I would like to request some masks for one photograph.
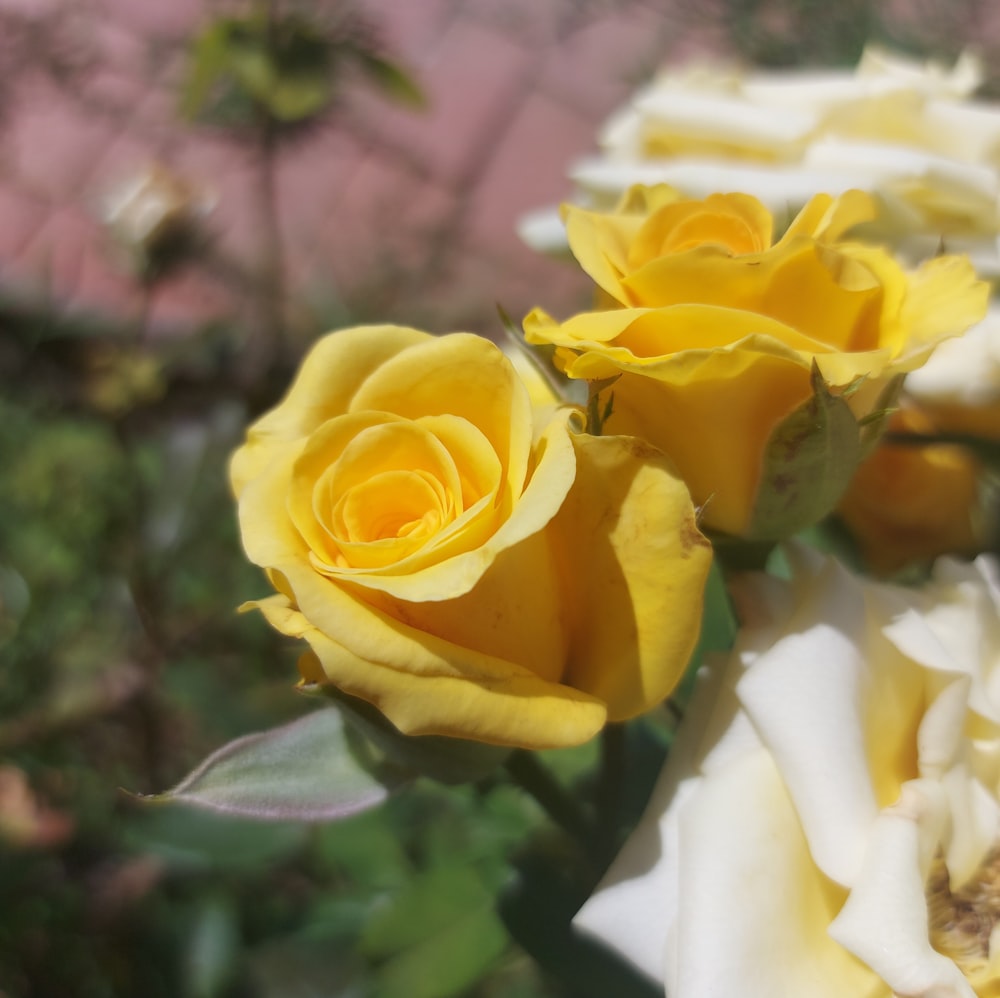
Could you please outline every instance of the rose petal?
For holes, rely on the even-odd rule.
[[[432,339],[429,334],[405,327],[382,325],[342,330],[320,339],[304,358],[295,381],[283,401],[251,426],[246,443],[234,453],[230,467],[231,482],[238,498],[246,484],[260,473],[269,461],[287,443],[305,436],[332,417],[346,411],[353,395],[368,376],[400,351]]]
[[[842,911],[829,927],[830,935],[874,969],[900,998],[976,998],[973,990],[954,962],[931,948],[924,886],[945,815],[943,797],[931,781],[914,781],[906,786],[898,804],[885,810],[873,826],[863,868]]]
[[[364,698],[378,707],[402,733],[448,735],[494,744],[539,749],[580,744],[595,736],[606,723],[606,709],[602,703],[567,686],[550,683],[519,668],[422,635],[415,641],[425,665],[438,652],[445,651],[448,657],[436,660],[440,671],[424,671],[411,659],[393,664],[387,661],[393,649],[382,649],[377,658],[366,660],[315,629],[305,635],[328,677],[344,692]],[[404,628],[399,627],[399,637],[405,641]]]
[[[711,547],[698,528],[688,489],[673,473],[662,453],[636,439],[620,437],[594,437],[582,434],[572,437],[577,457],[577,475],[573,487],[550,527],[570,619],[571,643],[566,681],[606,701],[611,721],[629,718],[659,702],[673,689],[684,670],[700,633],[701,600],[691,596],[703,592],[712,557]],[[682,617],[676,608],[686,606]]]
[[[681,861],[678,884],[676,945],[669,947],[665,986],[671,998],[775,998],[775,994],[829,998],[884,996],[884,985],[826,934],[828,924],[843,902],[844,894],[816,870],[792,804],[772,760],[762,748],[707,778],[685,805],[680,817],[679,842]]]
[[[574,926],[601,939],[653,980],[662,980],[666,947],[676,942],[677,886],[680,874],[678,816],[701,782],[698,771],[726,765],[761,744],[739,708],[733,686],[738,670],[725,668],[726,662],[719,660],[699,670],[694,692],[685,714],[685,719],[654,788],[642,819],[592,896],[575,917]]]
[[[505,469],[508,487],[513,496],[520,493],[526,481],[532,438],[532,416],[530,400],[526,389],[502,351],[488,340],[471,334],[453,334],[447,337],[431,338],[416,348],[387,359],[361,386],[350,403],[350,411],[375,410],[391,412],[408,420],[445,414],[466,419],[486,436]]]
[[[841,566],[830,560],[816,577],[796,580],[800,595],[794,629],[758,659],[740,682],[739,696],[765,744],[770,748],[795,804],[817,865],[832,879],[844,885],[852,883],[863,859],[870,826],[881,806],[894,800],[904,780],[916,776],[916,757],[897,757],[909,734],[913,741],[924,705],[921,673],[904,659],[895,659],[869,641],[864,593]],[[878,661],[878,671],[869,667],[869,661]]]

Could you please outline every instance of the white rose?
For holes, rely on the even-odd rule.
[[[952,404],[971,407],[995,405],[1000,402],[1000,306],[994,305],[983,320],[971,328],[963,335],[944,342],[937,347],[923,368],[910,374],[906,381],[906,392],[924,405]]]
[[[609,208],[634,184],[668,183],[690,197],[703,198],[714,192],[740,191],[760,198],[775,215],[790,217],[816,193],[839,194],[854,187],[873,193],[884,203],[880,225],[865,234],[920,260],[937,253],[943,239],[949,252],[968,252],[984,274],[1000,273],[997,233],[1000,228],[1000,105],[968,100],[983,76],[975,58],[963,54],[952,68],[911,60],[869,46],[854,71],[838,70],[745,73],[715,66],[695,66],[661,74],[608,119],[599,135],[600,155],[583,158],[568,171],[577,191],[575,200],[589,208]],[[555,254],[566,246],[557,210],[548,209],[526,216],[518,226],[522,238],[536,249]]]
[[[696,695],[643,821],[597,892],[577,917],[577,924],[607,941],[665,987],[669,998],[972,998],[1000,994],[1000,803],[1000,588],[993,563],[939,562],[934,581],[920,592],[855,579],[834,561],[796,547],[792,583],[752,576],[741,606],[748,623],[726,665],[709,671]]]

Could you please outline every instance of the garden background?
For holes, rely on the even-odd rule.
[[[293,692],[296,648],[235,607],[267,589],[240,551],[225,465],[248,420],[278,399],[305,347],[323,330],[374,320],[499,336],[498,302],[515,319],[541,300],[555,313],[586,303],[586,277],[521,245],[514,229],[521,213],[569,195],[568,164],[593,149],[599,123],[660,66],[710,54],[764,66],[853,65],[867,40],[949,60],[973,43],[988,73],[981,95],[1000,96],[1000,11],[991,0],[852,0],[833,6],[822,0],[379,0],[223,4],[199,0],[3,0],[0,4],[0,945],[0,998],[147,996],[234,998],[646,995],[652,990],[568,930],[568,920],[601,870],[574,851],[533,801],[499,777],[456,788],[423,780],[371,812],[328,827],[245,823],[133,799],[169,787],[225,740],[301,715],[310,706]],[[595,750],[587,747],[548,758],[566,788],[588,778]],[[637,817],[655,767],[625,787],[623,826]],[[137,198],[152,191],[163,212],[153,226]],[[653,723],[630,733],[665,745],[665,733]]]

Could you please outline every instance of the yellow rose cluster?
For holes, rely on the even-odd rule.
[[[304,684],[331,685],[375,704],[402,733],[451,735],[501,745],[540,748],[582,743],[606,724],[646,711],[669,694],[683,672],[698,636],[711,549],[699,530],[688,492],[663,455],[645,441],[623,436],[590,436],[576,408],[533,405],[527,388],[506,356],[488,340],[465,333],[436,337],[413,329],[383,325],[345,330],[326,336],[312,348],[285,400],[255,423],[230,464],[244,544],[250,559],[265,568],[277,593],[253,603],[279,631],[309,643],[299,665]]]
[[[498,347],[469,333],[438,337],[397,326],[363,327],[332,333],[311,349],[286,399],[252,426],[231,467],[245,549],[266,570],[277,594],[253,603],[277,629],[309,643],[299,669],[307,686],[331,686],[375,704],[402,733],[458,736],[499,745],[538,748],[582,743],[611,721],[628,719],[658,704],[677,685],[697,640],[711,547],[699,529],[769,543],[816,522],[832,509],[853,475],[902,374],[922,364],[938,341],[981,318],[987,293],[966,259],[940,256],[910,274],[881,248],[848,239],[849,229],[872,214],[870,198],[859,192],[814,198],[777,240],[770,213],[753,197],[730,193],[692,202],[668,187],[633,189],[614,213],[567,209],[567,232],[576,258],[598,286],[599,308],[559,322],[538,308],[524,322],[529,343],[554,345],[556,362],[569,377],[589,381],[598,418],[530,387]]]
[[[539,308],[524,320],[529,343],[555,345],[557,364],[571,377],[611,385],[614,395],[607,430],[646,438],[671,458],[702,511],[702,522],[716,532],[764,541],[790,535],[829,512],[853,475],[883,410],[893,402],[901,375],[922,365],[940,339],[962,332],[985,314],[987,290],[965,257],[938,256],[909,273],[885,249],[849,238],[851,228],[874,217],[874,202],[860,191],[814,197],[777,239],[771,214],[755,197],[721,193],[694,201],[663,185],[630,190],[614,212],[564,207],[569,248],[598,288],[598,308],[558,321]]]

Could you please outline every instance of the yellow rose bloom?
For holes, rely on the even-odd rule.
[[[897,376],[920,366],[940,339],[961,332],[984,315],[987,290],[966,258],[940,256],[907,273],[885,249],[844,239],[846,231],[874,215],[873,201],[860,191],[814,197],[775,242],[771,215],[757,199],[743,194],[719,194],[692,201],[663,186],[631,189],[615,212],[603,213],[565,206],[568,241],[578,262],[597,284],[603,309],[582,313],[561,322],[536,308],[523,324],[529,342],[555,344],[557,361],[569,376],[594,381],[617,377],[608,431],[642,436],[670,456],[703,511],[703,524],[726,534],[772,539],[773,526],[755,523],[763,468],[773,433],[816,394],[815,374],[851,414],[851,451],[830,456],[844,462],[843,485],[861,456],[856,423],[883,403],[883,394]]]
[[[963,448],[949,445],[910,446],[883,441],[861,465],[836,510],[858,544],[868,567],[879,575],[894,572],[913,562],[931,559],[943,554],[977,554],[983,547],[979,493],[979,462]],[[921,410],[911,405],[896,411],[888,424],[891,432],[931,435],[941,429]]]
[[[538,748],[583,743],[610,721],[635,716],[668,695],[687,663],[699,632],[703,586],[712,556],[698,528],[689,495],[661,455],[643,441],[617,436],[594,437],[578,432],[579,415],[570,407],[533,411],[528,391],[501,350],[483,338],[459,333],[438,337],[404,327],[376,326],[339,331],[320,340],[307,355],[286,399],[252,426],[230,465],[244,545],[250,559],[264,568],[278,593],[253,603],[279,631],[309,642],[299,667],[305,684],[329,684],[375,704],[402,733],[452,735],[494,744]]]

